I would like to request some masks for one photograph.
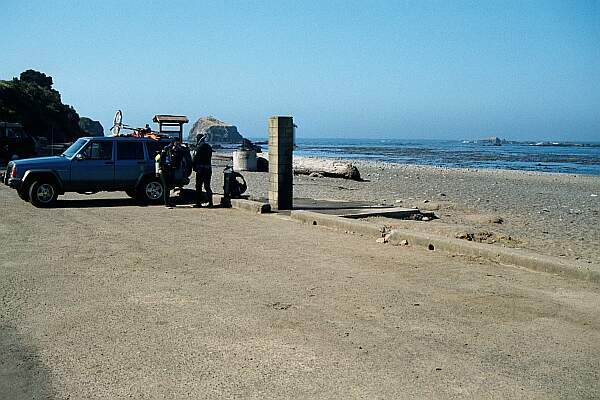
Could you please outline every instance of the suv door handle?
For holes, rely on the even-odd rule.
[[[111,161],[110,161],[108,161],[103,164],[107,165],[111,165],[115,163]]]

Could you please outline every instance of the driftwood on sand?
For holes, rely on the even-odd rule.
[[[362,181],[358,168],[351,163],[348,162],[314,158],[294,157],[293,162],[293,173],[299,175],[309,175],[313,174],[317,176],[343,178],[353,180]],[[268,172],[268,153],[258,153],[257,161],[259,164],[257,167],[259,172]],[[228,162],[232,162],[232,155],[215,153],[212,159]]]
[[[350,163],[346,162],[322,159],[300,158],[295,158],[293,164],[293,170],[294,174],[307,175],[315,174],[327,177],[333,177],[357,180],[361,181],[360,172],[356,167]]]

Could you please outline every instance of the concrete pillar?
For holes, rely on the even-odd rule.
[[[269,140],[269,203],[273,209],[284,210],[293,208],[293,179],[292,158],[294,142],[294,126],[292,117],[278,116],[269,118],[268,126]]]

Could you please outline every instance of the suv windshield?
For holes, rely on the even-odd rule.
[[[75,142],[66,150],[61,155],[68,158],[72,158],[87,142],[88,141],[82,138],[80,138]]]

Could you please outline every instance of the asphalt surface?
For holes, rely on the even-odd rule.
[[[0,185],[0,399],[89,399],[260,398],[570,398],[585,399],[600,398],[600,286],[475,259],[405,246],[384,245],[362,237],[299,224],[277,215],[255,215],[232,209],[141,207],[121,193],[60,197],[57,209],[37,209],[19,199],[13,190]]]

